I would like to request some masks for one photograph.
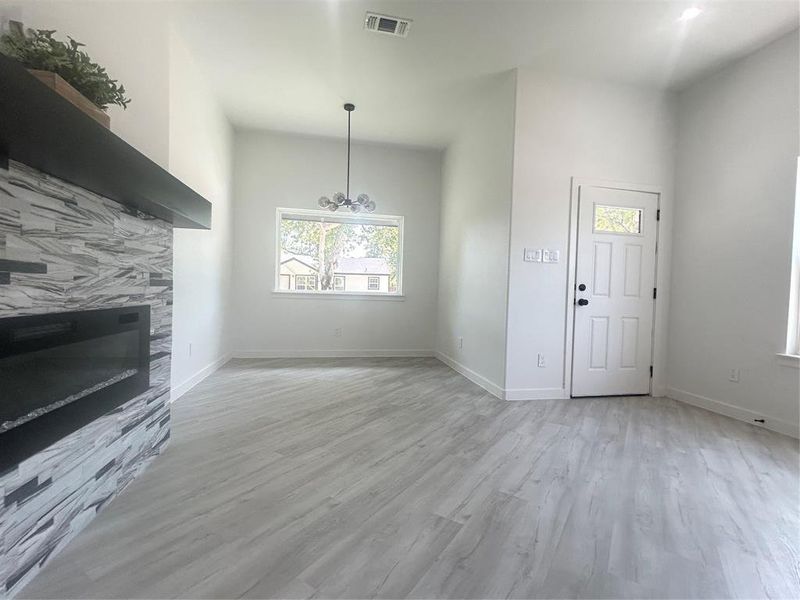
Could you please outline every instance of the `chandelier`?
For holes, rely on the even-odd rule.
[[[349,207],[352,213],[367,212],[373,212],[376,207],[375,202],[369,198],[367,194],[359,194],[355,200],[350,199],[350,166],[351,144],[351,114],[355,109],[354,104],[348,103],[343,106],[348,116],[347,151],[347,166],[346,189],[345,193],[337,192],[333,194],[332,199],[324,196],[318,200],[318,204],[321,208],[336,212],[340,207]]]

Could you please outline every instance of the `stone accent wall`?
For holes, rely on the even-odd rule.
[[[0,318],[15,316],[149,304],[151,308],[151,389],[0,475],[0,598],[12,597],[106,505],[164,449],[170,433],[169,393],[172,308],[172,225],[141,214],[136,214],[119,204],[13,162],[7,171],[0,168]]]

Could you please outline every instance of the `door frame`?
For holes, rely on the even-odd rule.
[[[564,371],[562,377],[564,389],[568,398],[572,398],[572,382],[573,360],[576,286],[578,226],[579,196],[581,186],[597,187],[655,194],[657,198],[657,210],[662,214],[663,191],[660,186],[608,180],[572,177],[570,196],[569,236],[567,254],[567,279],[564,344]],[[657,324],[659,302],[667,289],[663,289],[654,301],[651,346],[651,363],[655,370],[656,347],[656,338],[659,328]],[[656,230],[656,241],[654,283],[659,288],[659,275],[662,257],[661,236],[661,226],[664,219],[658,219]],[[653,395],[655,372],[649,383],[649,394]]]

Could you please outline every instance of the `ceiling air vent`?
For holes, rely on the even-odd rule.
[[[365,29],[378,33],[382,33],[399,37],[407,37],[412,21],[409,19],[399,18],[375,13],[367,12],[365,19]]]

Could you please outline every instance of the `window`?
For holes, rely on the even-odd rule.
[[[326,211],[291,209],[277,209],[277,261],[275,277],[275,290],[281,292],[295,292],[320,294],[402,295],[402,262],[403,218],[383,215],[338,215]]]
[[[635,208],[595,205],[594,210],[594,232],[606,233],[629,234],[638,235],[642,233],[642,210]]]
[[[786,347],[786,354],[794,356],[800,356],[800,157],[798,161],[797,172],[793,237],[792,263],[790,279],[790,292]]]

